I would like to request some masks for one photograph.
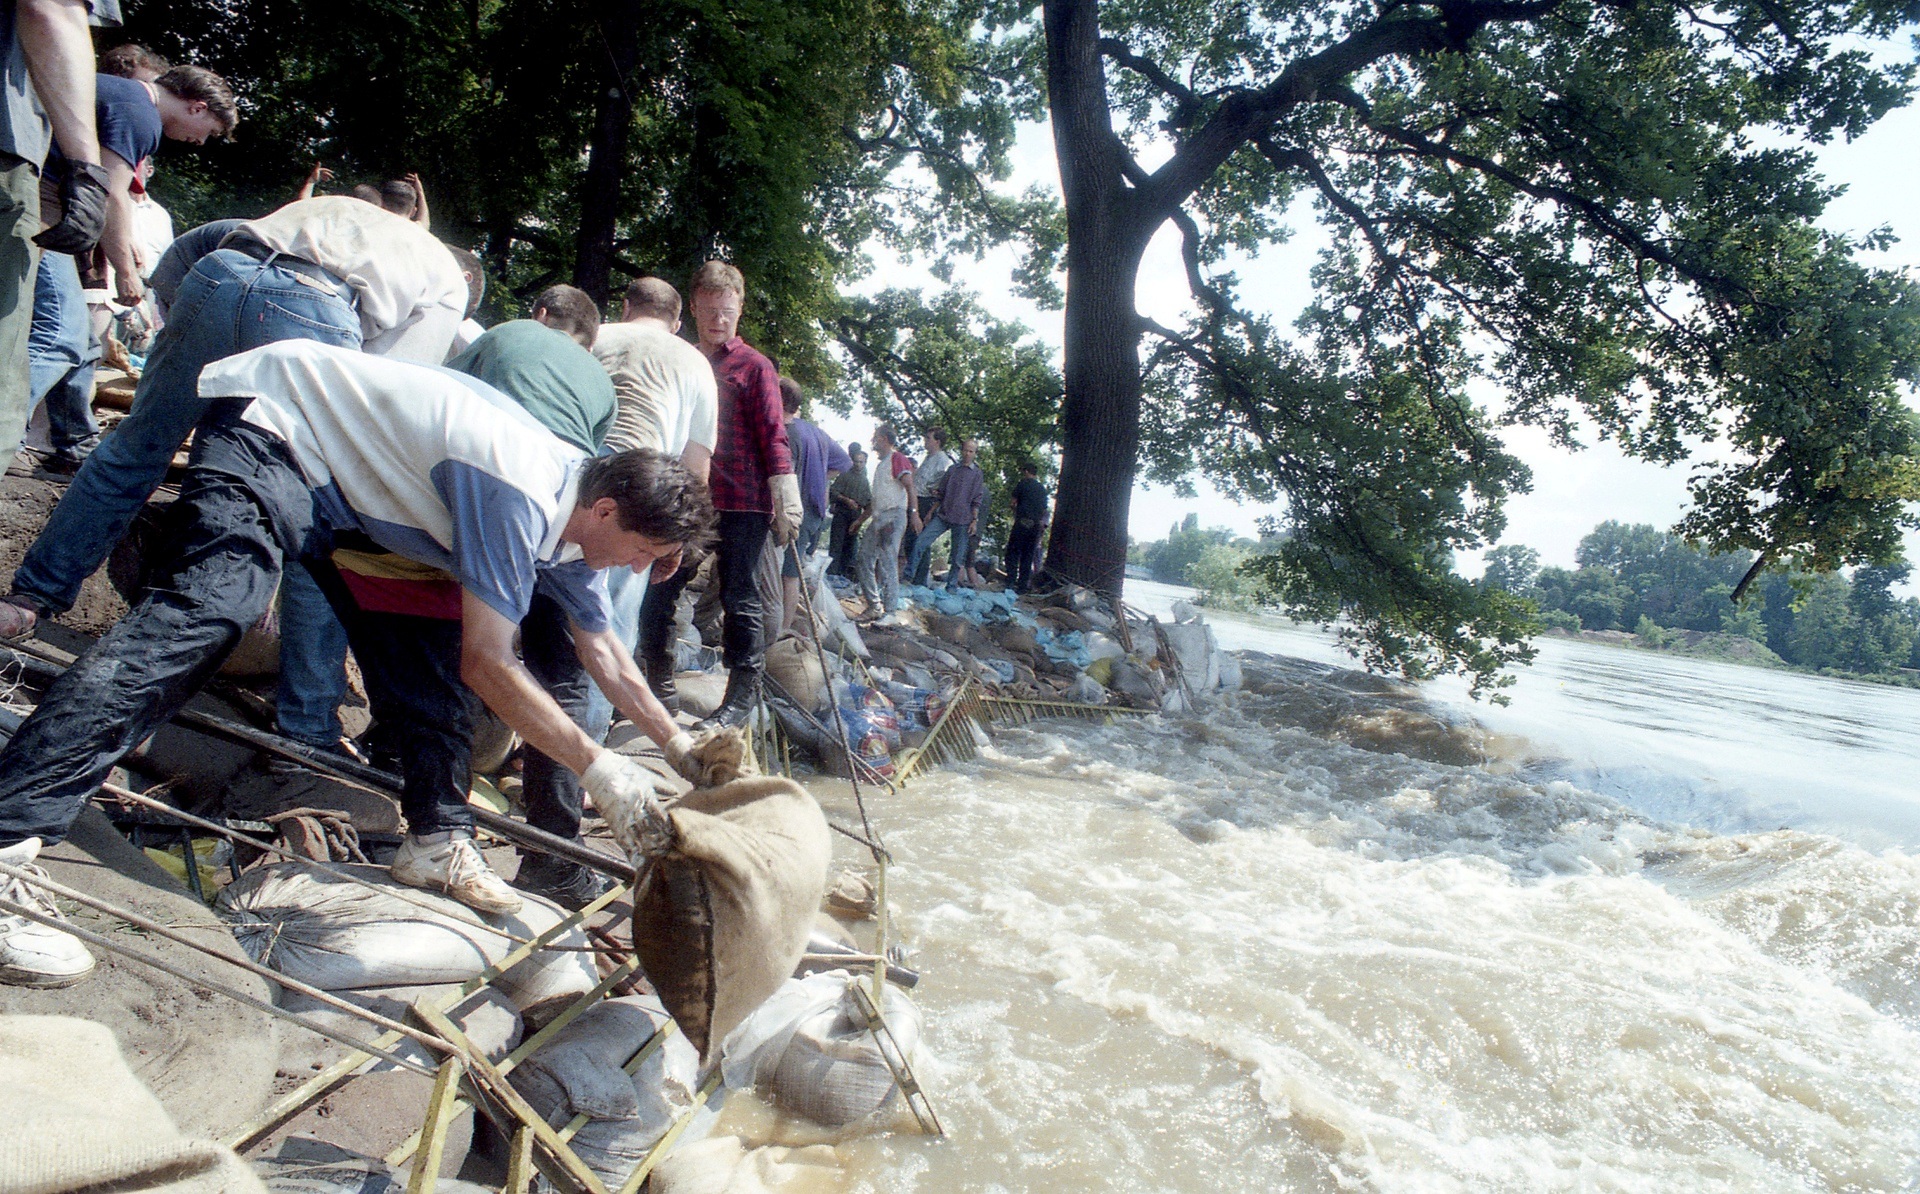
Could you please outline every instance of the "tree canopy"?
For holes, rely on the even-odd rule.
[[[1745,0],[1707,9],[1668,0],[1462,0],[1341,4],[1048,0],[1041,6],[1046,76],[1068,228],[1061,499],[1048,560],[1053,571],[1115,586],[1133,465],[1168,473],[1198,464],[1233,494],[1286,500],[1286,544],[1256,564],[1298,614],[1346,618],[1375,662],[1417,675],[1463,668],[1484,688],[1501,664],[1524,656],[1523,618],[1501,590],[1471,586],[1452,571],[1452,553],[1498,540],[1504,498],[1530,481],[1466,391],[1475,378],[1496,381],[1506,395],[1498,420],[1543,426],[1570,444],[1583,417],[1636,457],[1673,464],[1708,440],[1724,445],[1724,462],[1697,466],[1683,532],[1715,550],[1750,550],[1758,566],[1817,569],[1894,560],[1920,484],[1913,416],[1900,401],[1920,359],[1914,284],[1854,260],[1859,247],[1816,224],[1833,191],[1816,175],[1808,145],[1859,133],[1910,94],[1912,63],[1877,64],[1859,39],[1891,37],[1920,15],[1906,0]],[[1241,303],[1230,260],[1282,236],[1293,199],[1304,194],[1332,238],[1293,336]],[[1168,222],[1179,230],[1196,314],[1184,327],[1161,327],[1134,314],[1134,286],[1146,242]],[[1015,22],[1007,41],[1042,51]]]

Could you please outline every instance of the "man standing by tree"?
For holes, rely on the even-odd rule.
[[[934,509],[939,488],[952,464],[952,458],[946,450],[947,434],[943,427],[933,426],[925,432],[926,454],[915,470],[916,500],[907,528],[912,537],[908,541],[911,546],[911,559],[915,562],[908,572],[911,584],[923,586],[928,582],[928,559],[919,552],[919,537],[925,529],[922,512]]]
[[[759,702],[764,658],[762,601],[753,575],[769,533],[780,546],[793,541],[802,516],[802,500],[783,421],[777,368],[736,334],[744,299],[744,280],[739,270],[725,261],[709,260],[696,271],[691,288],[700,351],[712,365],[718,392],[718,435],[709,483],[718,520],[716,572],[724,618],[723,660],[729,672],[725,699],[703,726],[733,726],[743,723]],[[675,604],[691,570],[687,568],[669,580],[650,585],[642,610],[641,649],[649,677],[673,672],[672,637]]]
[[[950,591],[958,590],[965,578],[969,547],[978,531],[978,517],[985,495],[984,475],[975,463],[978,451],[978,441],[970,438],[962,443],[962,460],[948,467],[937,491],[934,511],[915,540],[912,555],[912,573],[917,577],[929,576],[931,548],[943,534],[952,534],[949,570],[946,587]]]
[[[871,614],[886,619],[895,613],[899,605],[899,548],[909,520],[917,520],[917,502],[912,459],[897,450],[894,430],[888,423],[877,424],[872,438],[875,460],[871,481],[872,515],[859,540],[856,574]]]
[[[1048,497],[1046,488],[1038,479],[1038,466],[1029,460],[1020,465],[1021,480],[1015,485],[1012,495],[1012,527],[1008,536],[1006,569],[1010,586],[1018,593],[1026,593],[1031,585],[1041,531],[1046,520]]]
[[[830,488],[830,503],[832,507],[832,526],[830,539],[831,571],[850,580],[856,579],[854,562],[857,551],[857,535],[872,503],[872,490],[866,471],[867,451],[857,442],[851,442],[847,448],[850,465],[848,470],[835,480]]]

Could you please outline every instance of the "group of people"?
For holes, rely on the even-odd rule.
[[[399,776],[407,834],[390,867],[396,881],[442,891],[482,912],[512,913],[530,891],[578,908],[601,893],[604,881],[585,866],[528,852],[509,884],[476,849],[469,805],[473,725],[482,704],[524,740],[527,822],[564,838],[579,837],[584,798],[652,791],[647,771],[602,744],[617,712],[687,771],[693,739],[675,718],[675,607],[690,578],[704,567],[720,603],[727,695],[703,726],[736,726],[758,705],[766,643],[792,620],[803,556],[812,552],[856,461],[800,415],[801,391],[737,333],[748,288],[734,264],[709,259],[689,279],[694,343],[682,337],[683,295],[660,277],[632,280],[615,323],[580,289],[555,284],[534,297],[528,315],[486,330],[475,321],[486,279],[478,257],[434,238],[418,178],[333,196],[312,193],[331,173],[317,168],[295,201],[257,218],[218,221],[182,233],[156,260],[127,238],[129,197],[161,135],[193,142],[232,132],[238,115],[230,89],[212,73],[117,49],[95,78],[87,23],[116,20],[115,0],[0,0],[5,99],[0,126],[0,179],[14,215],[0,270],[18,302],[0,305],[0,340],[22,348],[0,394],[0,445],[18,445],[27,414],[61,384],[84,406],[92,396],[84,358],[44,389],[25,340],[42,332],[34,276],[47,271],[67,350],[83,343],[66,315],[81,257],[100,245],[122,305],[152,299],[159,316],[127,416],[103,438],[72,446],[71,480],[0,602],[0,639],[20,639],[70,607],[190,442],[187,472],[145,559],[147,583],[130,612],[54,681],[0,754],[0,862],[28,869],[42,846],[59,840],[117,762],[182,707],[271,609],[280,631],[277,730],[313,750],[372,757]],[[940,481],[899,454],[881,426],[864,537],[895,601],[898,550],[910,524],[917,567],[940,534],[952,534],[958,584],[985,496],[971,440]],[[85,978],[95,962],[77,937],[23,917],[0,914],[0,982],[58,987]],[[375,728],[363,744],[342,737],[349,648],[363,678]],[[768,610],[755,576],[769,551],[784,556],[783,609]],[[59,914],[36,886],[6,879],[0,897]],[[42,176],[59,205],[40,208]]]
[[[950,538],[946,590],[983,586],[985,578],[977,563],[981,518],[989,497],[985,476],[977,461],[980,446],[975,438],[963,440],[958,462],[947,452],[947,433],[940,427],[925,432],[925,453],[918,463],[900,450],[898,436],[890,424],[874,428],[872,475],[866,472],[867,455],[858,443],[848,445],[849,468],[833,480],[829,498],[831,506],[830,571],[859,585],[869,613],[890,618],[899,611],[901,576],[917,587],[929,584],[935,547],[942,538]],[[1038,478],[1038,465],[1027,461],[1020,466],[1021,479],[1011,490],[1011,526],[1004,549],[1005,579],[1009,588],[1024,593],[1031,587],[1049,496]]]

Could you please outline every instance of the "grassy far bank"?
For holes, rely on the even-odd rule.
[[[1736,604],[1730,595],[1753,561],[1747,553],[1710,554],[1650,526],[1603,522],[1581,541],[1574,569],[1541,566],[1539,553],[1522,545],[1504,545],[1489,552],[1486,571],[1475,584],[1511,593],[1530,604],[1542,633],[1596,643],[1661,651],[1682,656],[1920,688],[1920,599],[1896,597],[1892,590],[1910,575],[1906,564],[1822,575],[1765,573]],[[1247,564],[1270,545],[1233,537],[1222,528],[1202,529],[1191,515],[1163,540],[1133,546],[1130,558],[1158,581],[1196,588],[1195,604],[1219,611],[1253,613],[1274,608]]]

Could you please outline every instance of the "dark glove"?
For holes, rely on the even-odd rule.
[[[68,162],[61,188],[63,211],[61,221],[33,237],[34,242],[45,250],[71,254],[84,253],[96,247],[104,230],[109,195],[107,174],[103,167],[88,163]]]

